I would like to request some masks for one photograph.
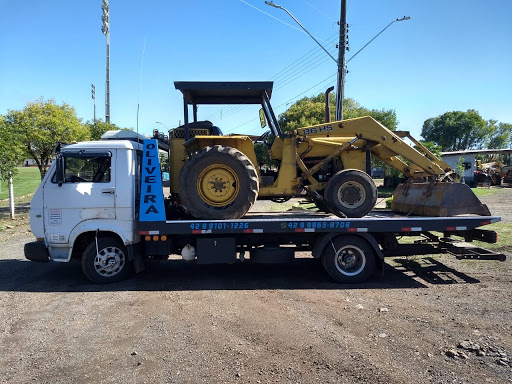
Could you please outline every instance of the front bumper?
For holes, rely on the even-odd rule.
[[[50,261],[50,258],[48,250],[43,242],[31,242],[24,245],[24,252],[25,256],[28,260],[35,261]]]

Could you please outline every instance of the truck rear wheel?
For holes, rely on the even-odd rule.
[[[255,202],[259,191],[259,182],[257,173],[251,161],[240,151],[234,148],[218,145],[205,148],[193,155],[186,162],[181,171],[179,180],[180,192],[180,197],[184,205],[193,217],[206,219],[236,219],[245,215]]]
[[[328,203],[333,213],[341,217],[362,217],[369,213],[374,208],[377,198],[377,189],[374,182],[368,174],[359,170],[352,169],[348,170],[343,170],[338,172],[332,176],[328,183],[324,193],[324,197]]]
[[[128,259],[126,247],[119,239],[111,236],[105,237],[98,237],[96,246],[96,240],[94,240],[88,245],[83,254],[82,261],[82,269],[87,278],[93,282],[101,284],[121,281],[129,277],[133,271],[133,265]]]
[[[332,279],[339,283],[361,283],[367,280],[375,271],[376,265],[375,252],[371,245],[364,239],[358,236],[350,235],[341,235],[330,241],[326,246],[321,256],[322,264]]]

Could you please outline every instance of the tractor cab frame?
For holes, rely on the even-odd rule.
[[[190,139],[190,131],[191,125],[189,115],[189,106],[192,106],[193,122],[198,123],[197,116],[198,105],[241,104],[260,104],[266,121],[272,133],[277,137],[284,139],[285,135],[280,128],[270,102],[273,86],[273,82],[269,81],[265,82],[208,82],[186,81],[176,81],[174,83],[177,90],[181,91],[183,95],[184,117],[184,129],[185,143]]]

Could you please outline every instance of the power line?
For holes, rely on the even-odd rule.
[[[300,77],[309,71],[305,71],[304,67],[317,63],[319,58],[326,58],[319,47],[315,47],[303,55],[281,70],[270,79],[280,84],[274,88],[274,90],[282,88]],[[233,106],[224,107],[206,117],[207,120],[214,120],[227,117],[238,111],[243,110],[246,106],[233,105]],[[334,44],[338,35],[336,32],[327,39],[328,42]],[[298,74],[295,78],[283,84],[280,83],[288,80],[298,72]],[[322,62],[310,69],[315,69],[318,65],[328,60],[323,60]],[[336,50],[335,47],[331,52]]]
[[[276,110],[283,106],[288,104],[311,90],[319,85],[331,80],[333,77],[337,76],[337,72],[334,73],[323,80],[304,91],[276,107]],[[239,127],[241,127],[259,119],[259,117],[256,117],[238,126]],[[247,134],[254,131],[255,130],[250,130]],[[318,88],[319,90],[321,89],[325,86],[322,86],[322,88]]]
[[[294,70],[282,75],[283,76],[280,80],[274,79],[275,83],[278,84],[274,87],[274,91],[282,88],[293,82],[307,73],[311,71],[327,61],[329,59],[321,52],[317,52],[318,54],[310,59],[308,62],[304,62],[301,66],[296,66]],[[233,105],[221,109],[208,116],[207,120],[216,118],[214,117],[222,117],[222,119],[229,117],[246,108],[246,105]],[[307,56],[311,51],[302,56],[303,57]],[[315,49],[319,51],[316,47]],[[297,59],[294,63],[298,61]],[[278,72],[282,73],[283,71]]]

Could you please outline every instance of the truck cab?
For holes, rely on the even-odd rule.
[[[79,258],[84,249],[91,244],[96,245],[98,238],[108,236],[117,238],[119,243],[126,247],[138,242],[140,238],[134,229],[137,216],[136,207],[140,177],[140,161],[142,153],[142,145],[132,140],[116,140],[115,136],[113,140],[83,142],[65,146],[57,156],[56,160],[45,176],[31,201],[30,216],[31,229],[37,241],[29,244],[37,252],[29,252],[35,260],[48,260],[66,262],[75,257]]]

